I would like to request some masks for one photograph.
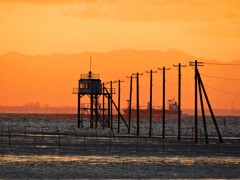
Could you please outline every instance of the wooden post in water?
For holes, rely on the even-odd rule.
[[[110,103],[110,127],[113,132],[113,113],[112,108],[113,110],[113,104],[112,106],[113,102],[112,104],[113,95],[112,97],[113,94],[112,81],[110,81],[110,94],[111,98]]]
[[[163,88],[162,103],[162,124],[163,122],[162,129],[162,137],[164,140],[165,136],[165,84],[166,80],[165,73],[166,70],[170,70],[170,68],[166,69],[164,66],[162,69],[160,68],[157,69],[162,70],[163,74]]]
[[[177,64],[179,65],[173,65],[174,67],[178,67],[178,129],[177,140],[180,141],[181,139],[181,67],[186,67],[186,65],[181,65],[181,63]]]
[[[195,143],[198,143],[198,76],[197,74],[198,70],[198,66],[203,66],[202,62],[198,62],[196,59],[194,62],[190,62],[189,64],[190,66],[194,66],[195,70],[195,124],[194,139]]]
[[[2,141],[2,128],[1,130],[1,143]]]
[[[137,135],[141,134],[140,133],[140,123],[139,125],[140,121],[139,123],[140,119],[139,112],[139,75],[144,75],[137,72],[138,73],[132,75],[136,75],[136,98],[137,112]]]
[[[110,128],[111,112],[111,101],[110,94],[108,94],[108,128]]]
[[[203,84],[202,80],[198,71],[197,70],[198,75],[198,79],[200,83],[199,83],[203,91],[204,95],[206,99],[207,104],[212,118],[214,125],[218,135],[219,141],[221,143],[223,143],[223,140],[217,124],[216,119],[211,106],[210,102],[208,98],[207,93]]]
[[[136,89],[137,89],[136,95],[137,93],[136,97],[138,98],[136,100],[137,104],[136,102],[137,106],[137,135],[141,134],[139,132],[140,127],[139,124],[139,74],[138,72],[136,78],[137,78],[136,87],[137,85]]]
[[[151,69],[150,74],[150,102],[149,106],[150,110],[149,108],[150,112],[149,125],[149,137],[153,136],[152,135],[152,73],[153,73]]]
[[[11,130],[9,132],[9,148],[11,148],[12,137]]]
[[[102,122],[103,130],[105,127],[105,96],[104,92],[106,91],[104,89],[105,87],[103,82],[102,87],[102,99],[103,97],[102,102]]]
[[[153,73],[157,73],[157,71],[149,70],[151,71],[146,71],[146,73],[150,73],[150,95],[149,108],[148,106],[149,110],[149,137],[153,136],[152,135],[152,90],[153,82],[152,84],[153,80],[153,75],[152,77]]]
[[[118,127],[117,125],[118,129],[118,132],[120,132],[120,120],[121,106],[121,82],[125,82],[123,81],[119,80],[114,82],[118,82],[118,111],[119,109],[118,114]]]
[[[128,129],[128,133],[130,133],[131,121],[131,117],[132,103],[132,78],[134,77],[130,76],[130,90],[129,105],[129,112],[128,117],[129,115],[128,120],[128,126],[129,124]]]
[[[58,139],[58,146],[59,150],[61,146],[61,141],[60,132],[57,126]]]
[[[204,107],[202,94],[202,90],[201,86],[200,81],[198,81],[199,91],[200,100],[202,113],[203,123],[204,127],[205,139],[205,143],[208,144],[208,136],[206,123],[205,112]],[[200,140],[201,138],[201,132],[200,134]]]

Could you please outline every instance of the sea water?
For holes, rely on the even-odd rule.
[[[77,128],[77,115],[30,114],[0,114],[0,119],[1,141],[0,150],[1,154],[0,159],[0,178],[13,178],[17,179],[40,178],[63,179],[82,178],[104,179],[111,178],[146,178],[150,179],[163,178],[240,178],[239,172],[240,162],[240,143],[239,139],[240,135],[240,124],[239,117],[216,117],[218,127],[225,141],[226,147],[220,147],[212,141],[217,139],[217,135],[213,120],[208,116],[206,120],[210,141],[209,145],[204,145],[204,133],[202,120],[199,116],[199,123],[198,134],[203,140],[197,144],[181,142],[177,142],[176,138],[177,134],[177,118],[166,118],[166,141],[164,146],[161,136],[162,130],[162,121],[153,121],[152,129],[153,133],[153,138],[148,138],[149,128],[149,123],[147,119],[140,119],[140,137],[136,136],[136,120],[131,121],[131,131],[128,135],[126,126],[121,121],[120,132],[117,132],[117,120],[114,118],[113,127],[113,132],[108,128],[103,128],[99,126],[98,129],[89,128],[90,124],[88,119],[84,119],[82,128]],[[181,123],[181,134],[183,138],[193,137],[194,123],[194,116],[183,116]]]

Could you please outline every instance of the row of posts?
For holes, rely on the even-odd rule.
[[[139,98],[139,76],[144,74],[138,72],[133,74],[129,77],[130,79],[130,90],[129,105],[129,109],[128,124],[124,119],[121,114],[120,110],[121,108],[120,104],[121,94],[121,80],[112,82],[110,80],[110,93],[108,92],[103,83],[103,128],[104,126],[104,113],[105,109],[104,104],[104,96],[107,95],[108,97],[108,128],[112,128],[110,129],[113,130],[113,115],[112,110],[113,102],[115,107],[118,112],[118,123],[117,128],[120,133],[120,119],[121,117],[125,124],[128,129],[128,133],[130,133],[131,121],[132,99],[132,82],[133,78],[136,78],[136,121],[137,125],[136,130],[136,135],[140,135],[140,114],[139,103],[140,105]],[[215,127],[217,131],[219,138],[220,142],[223,142],[216,121],[209,101],[203,84],[198,70],[198,66],[202,66],[202,64],[196,60],[195,62],[190,62],[190,66],[195,66],[195,124],[195,133],[194,131],[195,137],[195,143],[199,142],[198,141],[197,130],[198,132],[198,106],[197,108],[198,100],[198,92],[197,88],[199,87],[199,91],[201,103],[204,128],[205,131],[206,143],[208,143],[208,140],[206,126],[204,109],[202,99],[202,90],[207,101]],[[180,63],[177,65],[172,65],[178,68],[178,120],[177,139],[181,141],[181,68],[187,66]],[[162,97],[162,138],[165,138],[165,98],[166,94],[165,90],[166,74],[166,70],[170,70],[170,68],[157,68],[163,72],[163,77],[162,84],[163,82]],[[153,136],[152,135],[152,91],[153,73],[156,73],[157,71],[150,70],[145,72],[150,74],[150,99],[149,110],[150,108],[149,117],[149,137]],[[112,98],[113,92],[112,84],[118,81],[118,106],[114,103]],[[97,94],[96,97],[96,102],[95,106],[96,112],[95,111],[96,117],[96,123],[95,127],[97,127],[97,113],[98,115],[97,108]],[[91,100],[91,111],[93,110],[93,100]],[[91,112],[91,120],[92,119],[93,113]]]
[[[136,118],[137,128],[136,126],[137,131],[136,134],[139,135],[140,133],[140,122],[139,103],[140,105],[139,98],[139,76],[144,74],[136,72],[138,73],[133,73],[130,77],[126,77],[130,79],[130,92],[129,102],[128,123],[128,133],[130,133],[132,109],[132,93],[133,85],[132,87],[133,79],[134,78],[136,78]],[[181,67],[186,67],[184,64],[184,66],[180,63],[177,65],[173,65],[178,67],[179,72],[178,79],[178,131],[178,140],[180,140],[181,136]],[[166,75],[166,70],[170,70],[170,68],[166,68],[164,67],[162,68],[158,68],[159,71],[160,69],[163,73],[163,88],[162,105],[163,109],[162,116],[162,120],[163,124],[162,129],[162,138],[165,138],[165,118],[166,120],[165,113],[165,95],[166,97],[165,89]],[[149,137],[153,136],[152,135],[152,93],[153,77],[153,73],[157,73],[157,71],[150,70],[145,72],[150,74],[150,97],[149,110],[150,108],[149,117]],[[120,87],[120,83],[124,81],[116,81],[114,82],[118,82],[118,110],[120,110],[120,93],[121,88]],[[111,102],[110,103],[110,112],[109,112],[111,116],[110,119],[111,124],[110,128],[112,129],[112,99],[113,98],[109,98]],[[120,130],[120,111],[118,113],[118,133]],[[113,82],[111,80],[110,83],[110,95],[112,97],[112,86]],[[104,116],[104,106],[103,108],[103,118]],[[104,95],[103,97],[103,105],[104,103]],[[103,87],[104,89],[104,85],[103,83]]]

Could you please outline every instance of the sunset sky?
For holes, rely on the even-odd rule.
[[[188,66],[188,61],[197,59],[206,60],[217,60],[221,62],[229,62],[233,60],[240,60],[240,0],[0,0],[0,86],[0,105],[23,105],[30,102],[37,102],[57,106],[76,106],[76,96],[72,95],[72,88],[76,87],[80,74],[88,72],[90,55],[92,52],[94,61],[93,68],[95,73],[100,73],[103,82],[121,79],[125,81],[123,96],[124,102],[128,99],[128,77],[133,72],[142,72],[164,66],[171,66],[181,61]],[[206,66],[200,70],[205,74],[204,81],[209,86],[214,88],[207,88],[215,108],[240,108],[239,82],[239,76],[238,66],[221,66]],[[183,103],[183,107],[193,108],[194,94],[193,83],[194,72],[190,66],[183,73],[183,96],[188,97]],[[167,86],[168,90],[167,99],[177,97],[177,70],[173,68],[168,74]],[[149,79],[148,75],[141,77],[143,104],[146,105],[148,100],[147,96],[149,89],[148,83]],[[161,96],[160,92],[162,76],[161,72],[156,75],[155,91],[156,103],[160,104]],[[220,77],[216,79],[208,75]],[[235,80],[222,79],[221,77]]]
[[[175,48],[198,57],[204,57],[210,59],[216,59],[222,61],[228,61],[240,59],[240,0],[145,0],[0,0],[0,54],[15,51],[31,55],[41,54],[62,53],[68,54],[86,51],[93,51],[102,52],[125,48],[133,48],[141,50],[148,50],[152,49],[165,51],[170,48]]]

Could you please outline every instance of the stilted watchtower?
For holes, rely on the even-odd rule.
[[[107,89],[101,81],[98,74],[93,74],[91,70],[90,70],[88,74],[82,74],[78,82],[78,88],[74,88],[73,90],[73,94],[77,94],[78,96],[78,128],[83,125],[83,112],[89,112],[90,110],[90,127],[93,128],[95,123],[95,128],[99,127],[98,126],[98,122],[103,128],[106,126],[112,130],[113,130],[113,104],[115,108],[115,109],[118,113],[119,116],[123,121],[128,129],[128,125],[122,115],[120,111],[115,102],[114,102],[112,97],[115,93],[115,89],[112,88],[112,84],[110,89]],[[81,98],[86,95],[90,98],[90,105],[86,106],[81,106]],[[102,97],[102,103],[100,103],[100,97]],[[105,102],[105,98],[107,98],[106,104]]]
[[[95,129],[97,126],[98,122],[100,122],[102,124],[103,119],[101,117],[102,111],[106,110],[102,108],[101,105],[98,100],[99,98],[103,93],[103,88],[98,74],[93,74],[90,70],[88,74],[82,74],[78,82],[78,88],[74,88],[73,90],[73,94],[78,94],[78,126],[79,128],[82,123],[83,116],[82,118],[81,113],[84,110],[90,110],[90,127],[93,128],[95,121]],[[81,98],[86,95],[90,97],[90,107],[88,106],[84,106],[86,107],[81,106]]]

